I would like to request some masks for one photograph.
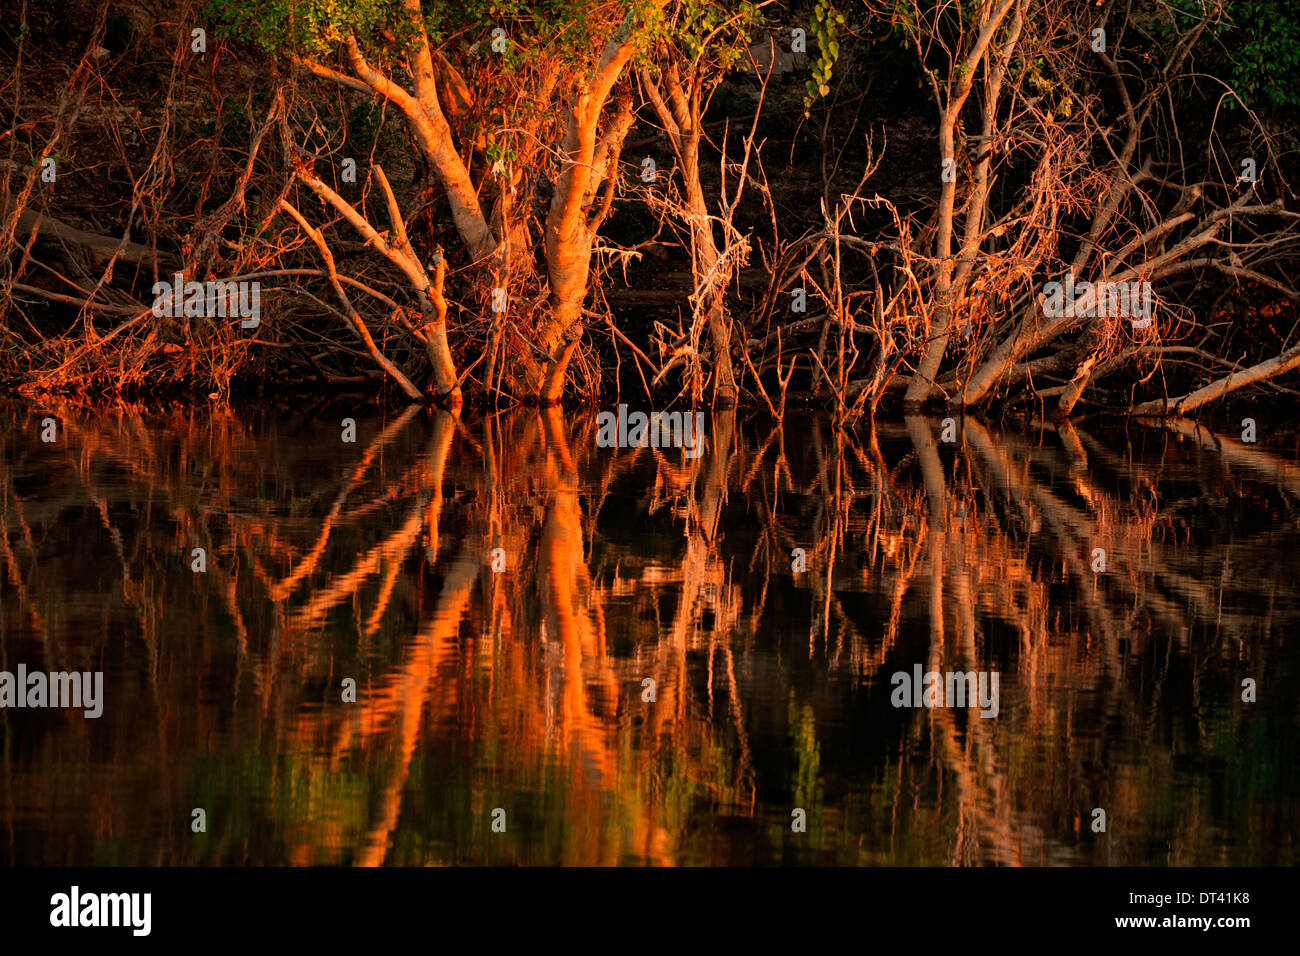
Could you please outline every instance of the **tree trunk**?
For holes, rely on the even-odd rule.
[[[606,44],[585,88],[570,106],[565,135],[561,145],[562,169],[556,183],[545,226],[545,248],[551,295],[551,314],[539,330],[540,347],[551,357],[544,370],[531,363],[527,373],[541,404],[554,404],[561,398],[567,367],[581,334],[582,311],[589,279],[593,239],[586,214],[595,170],[599,121],[613,87],[633,53],[630,15]],[[619,124],[612,124],[608,136],[618,135]],[[667,0],[654,0],[654,6],[662,7]]]

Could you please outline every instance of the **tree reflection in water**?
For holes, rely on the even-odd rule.
[[[4,861],[47,864],[430,863],[1295,864],[1297,839],[1296,664],[1285,643],[1297,620],[1296,457],[1184,425],[1089,433],[1066,424],[1009,432],[966,419],[948,443],[937,420],[914,418],[848,434],[811,419],[773,430],[719,413],[706,420],[707,452],[597,448],[595,415],[529,410],[479,418],[416,410],[358,419],[356,445],[340,441],[342,412],[286,413],[7,406],[1,409],[0,668],[103,669],[107,703],[97,722],[57,712],[2,711]],[[919,663],[928,670],[999,671],[1001,711],[988,721],[969,708],[893,709],[889,676]],[[38,440],[44,416],[62,424],[56,445]],[[191,808],[207,810],[208,832],[190,832]],[[807,833],[790,832],[793,808],[807,810]],[[194,547],[207,549],[207,573],[190,571]],[[1108,833],[1091,832],[1093,808],[1106,809]],[[1258,681],[1258,702],[1242,702],[1244,678]],[[506,810],[506,833],[491,831],[493,809]],[[343,679],[357,681],[357,702],[343,701]],[[807,571],[793,571],[793,549],[806,550]]]

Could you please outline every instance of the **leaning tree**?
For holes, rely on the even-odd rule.
[[[1209,273],[1294,305],[1300,298],[1290,274],[1300,250],[1300,221],[1273,136],[1223,71],[1205,53],[1226,23],[1220,5],[1199,1],[1121,6],[1070,0],[978,0],[967,4],[940,0],[867,0],[878,35],[907,44],[935,111],[930,200],[907,211],[905,231],[875,248],[893,263],[894,290],[911,289],[890,299],[910,313],[913,359],[903,402],[913,407],[937,400],[954,409],[986,406],[999,394],[1049,401],[1056,414],[1068,415],[1089,385],[1123,370],[1141,381],[1186,358],[1229,372],[1208,389],[1171,402],[1186,407],[1300,365],[1300,349],[1289,348],[1246,369],[1230,370],[1236,358],[1217,353],[1201,286]],[[1155,290],[1156,321],[1134,321],[1105,308],[1094,290],[1066,311],[1048,308],[1047,285],[1069,278],[1093,287],[1148,283]],[[1165,407],[1163,401],[1140,407],[1147,412]]]

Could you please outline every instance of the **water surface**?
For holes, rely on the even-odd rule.
[[[0,403],[0,670],[103,671],[106,697],[100,719],[65,710],[0,709],[0,860],[7,864],[797,864],[1060,865],[1297,864],[1300,800],[1296,737],[1300,466],[1294,441],[1248,443],[1191,426],[1003,429],[966,420],[947,443],[939,419],[911,418],[839,434],[825,421],[706,416],[707,451],[597,448],[594,415],[526,410],[493,417],[339,407],[138,409]],[[891,676],[915,667],[999,674],[998,716],[967,707],[895,708]],[[58,422],[56,442],[41,442],[43,419]],[[195,547],[205,549],[206,572],[192,571]],[[355,419],[355,442],[343,441],[343,418]]]

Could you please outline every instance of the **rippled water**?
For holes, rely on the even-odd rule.
[[[336,408],[140,410],[0,404],[0,670],[103,672],[103,716],[59,709],[0,709],[0,861],[10,864],[1297,864],[1300,820],[1296,644],[1300,474],[1294,442],[1250,444],[1190,427],[1007,431],[965,420],[947,438],[941,420],[915,418],[843,434],[816,420],[787,421],[783,430],[728,415],[706,417],[707,452],[598,448],[593,415],[528,410],[488,418]],[[895,707],[893,674],[934,670],[999,674],[997,717],[966,707]],[[56,441],[42,442],[44,419],[56,420]],[[355,419],[355,442],[343,441],[343,418]]]

